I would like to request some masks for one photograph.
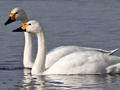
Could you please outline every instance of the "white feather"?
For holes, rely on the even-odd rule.
[[[33,33],[37,35],[38,41],[38,50],[36,58],[32,69],[31,73],[36,75],[49,74],[105,74],[110,73],[107,70],[108,67],[113,65],[116,64],[120,63],[120,57],[109,55],[108,55],[104,53],[92,50],[87,50],[81,49],[81,51],[74,52],[63,56],[63,57],[54,63],[49,69],[45,69],[46,53],[46,42],[43,28],[42,27],[37,21],[33,20],[26,23],[30,25],[26,28],[27,33],[28,32]],[[53,57],[56,58],[56,56]],[[59,54],[58,52],[57,54]]]

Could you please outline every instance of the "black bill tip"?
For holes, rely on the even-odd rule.
[[[25,32],[27,30],[24,30],[20,27],[16,29],[11,32]]]
[[[9,18],[4,24],[5,26],[15,21],[16,20],[12,20],[10,16]]]

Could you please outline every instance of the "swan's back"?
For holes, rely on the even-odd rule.
[[[45,65],[46,63],[45,67],[47,68],[50,68],[53,64],[63,57],[71,53],[79,51],[79,47],[75,46],[61,46],[59,47],[58,47],[54,49],[53,49],[49,52],[48,53],[46,57],[46,62]]]
[[[80,51],[80,52],[84,51],[82,52],[87,51],[94,51],[103,53],[108,54],[114,53],[114,52],[118,50],[116,48],[113,52],[113,49],[111,52],[106,50],[94,48],[83,47],[73,46],[61,46],[56,48],[55,48],[48,52],[47,57],[46,55],[46,60],[45,67],[48,68],[49,68],[60,59],[69,54],[71,54],[71,53]]]
[[[85,51],[89,51],[90,50],[95,51],[91,48],[82,47],[74,46],[62,46],[55,48],[48,52],[47,56],[46,57],[46,64],[45,62],[46,66],[45,64],[46,68],[49,68],[56,62],[60,59],[69,54],[74,53],[72,52]]]
[[[118,63],[120,63],[120,58],[115,56],[111,56],[101,53],[100,53],[93,51],[86,51],[82,52],[78,52],[72,53],[62,58],[53,65],[46,71],[45,70],[45,74],[103,74],[107,73],[106,68],[111,65]]]

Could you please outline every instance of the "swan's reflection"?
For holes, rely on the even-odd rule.
[[[44,76],[32,76],[30,73],[31,69],[24,69],[24,78],[23,82],[24,82],[23,86],[28,89],[31,90],[47,90],[45,86],[45,81]]]
[[[95,90],[99,88],[99,89],[101,88],[103,90],[104,90],[103,87],[104,87],[109,84],[111,84],[117,81],[117,77],[119,77],[119,75],[56,75],[40,76],[32,76],[30,73],[30,69],[24,69],[24,78],[23,82],[24,82],[23,86],[28,89],[31,90],[50,90],[48,89],[53,90],[53,89],[56,90],[62,90],[67,89],[78,90],[80,89],[85,90],[89,88],[89,89],[92,88],[90,89]]]

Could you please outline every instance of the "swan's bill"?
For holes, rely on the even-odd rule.
[[[26,30],[26,29],[29,25],[30,24],[26,24],[21,27],[23,29],[21,30]]]
[[[12,20],[15,20],[15,17],[16,13],[11,13],[10,16]]]
[[[4,25],[10,24],[10,23],[15,21],[15,17],[16,13],[11,13],[8,20],[6,21]]]
[[[23,25],[23,26],[18,28],[12,31],[15,32],[26,32],[26,28],[30,25],[28,24],[27,24]]]

